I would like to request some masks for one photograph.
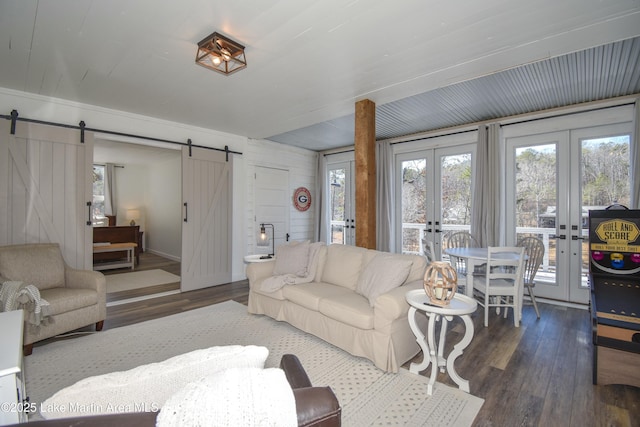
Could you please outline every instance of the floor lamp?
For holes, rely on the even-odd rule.
[[[267,255],[259,257],[261,259],[271,259],[275,254],[274,246],[275,234],[275,228],[273,224],[261,223],[260,226],[260,234],[258,242],[258,246],[268,246],[269,238],[266,232],[266,227],[271,227],[272,232],[271,245],[271,252]]]

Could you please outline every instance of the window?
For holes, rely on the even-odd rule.
[[[92,216],[92,222],[94,226],[105,226],[108,222],[105,216],[105,202],[104,204],[105,196],[104,189],[105,165],[99,165],[93,164],[93,187]]]

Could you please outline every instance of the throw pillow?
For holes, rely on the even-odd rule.
[[[158,411],[169,397],[189,383],[223,370],[236,367],[248,367],[263,368],[268,354],[267,347],[234,345],[232,346],[221,346],[198,350],[170,358],[164,361],[140,366],[127,371],[117,372],[86,378],[57,392],[40,405],[40,414],[47,419],[117,413]]]
[[[300,277],[304,277],[308,274],[309,252],[309,241],[304,242],[279,246],[276,251],[275,264],[273,274],[276,275],[293,274]]]
[[[364,255],[367,250],[363,248],[340,244],[332,244],[327,247],[327,252],[324,265],[322,269],[322,281],[328,283],[344,287],[352,290],[356,289],[358,278],[361,273],[363,266]]]
[[[375,306],[375,300],[381,295],[403,284],[408,276],[413,262],[410,258],[405,260],[393,255],[379,254],[374,257],[365,267],[357,282],[356,292],[368,299],[371,307]]]
[[[158,415],[155,426],[162,427],[203,426],[209,425],[226,426],[289,426],[294,427],[298,425],[294,394],[282,370],[275,368],[266,369],[246,368],[236,368],[223,371],[189,384],[169,398]]]

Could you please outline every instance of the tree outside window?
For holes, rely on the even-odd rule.
[[[104,183],[105,169],[104,165],[97,165],[93,164],[93,187],[92,216],[93,225],[102,225],[106,222],[104,201],[105,197],[104,188]]]

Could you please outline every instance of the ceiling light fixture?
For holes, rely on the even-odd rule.
[[[227,75],[228,75],[247,67],[244,51],[245,47],[238,43],[216,32],[210,35],[198,43],[198,49],[195,62],[199,65]]]

